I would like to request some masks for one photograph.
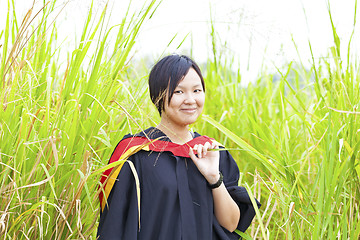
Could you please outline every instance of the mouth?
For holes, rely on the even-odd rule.
[[[185,109],[180,109],[182,112],[187,113],[195,113],[197,110],[197,108],[187,108]]]

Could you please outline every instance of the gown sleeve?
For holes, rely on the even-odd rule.
[[[139,225],[138,224],[138,215],[137,196],[134,178],[128,163],[124,163],[112,189],[108,199],[108,204],[100,214],[100,218],[97,235],[97,239],[115,240],[116,239],[137,239]]]
[[[239,174],[239,170],[237,165],[235,161],[228,151],[220,151],[220,170],[224,176],[223,180],[226,188],[233,199],[239,207],[240,211],[240,219],[238,224],[237,229],[241,231],[241,232],[245,232],[250,225],[255,215],[255,210],[252,204],[249,196],[247,191],[244,187],[238,186]],[[255,199],[258,207],[262,205]]]

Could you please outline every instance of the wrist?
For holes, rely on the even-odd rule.
[[[219,172],[215,175],[218,176],[210,180],[209,178],[208,182],[208,186],[212,189],[218,188],[222,183],[223,181],[223,176],[221,172]]]
[[[211,174],[209,174],[206,178],[207,181],[209,185],[215,184],[219,179],[220,177],[220,173],[218,170],[218,172]]]

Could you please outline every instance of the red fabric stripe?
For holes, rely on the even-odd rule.
[[[173,153],[174,155],[184,157],[189,157],[189,147],[193,147],[197,144],[201,144],[203,145],[207,142],[211,142],[213,139],[206,136],[199,136],[186,143],[182,145],[177,144],[172,142],[166,141],[157,140],[149,144],[149,148],[151,151],[160,152],[168,151]],[[117,146],[112,155],[109,161],[109,164],[119,160],[124,153],[130,148],[134,146],[137,146],[149,143],[149,140],[145,137],[131,137],[122,140]],[[101,184],[105,182],[108,177],[113,169],[112,167],[104,172],[100,180]],[[103,199],[103,192],[100,192],[99,197],[101,203]],[[102,187],[105,188],[105,185]]]
[[[212,139],[206,136],[200,136],[192,140],[182,145],[181,145],[174,143],[165,141],[161,141],[159,140],[149,145],[150,150],[157,152],[161,152],[166,151],[172,152],[174,155],[184,157],[190,157],[189,154],[189,149],[190,147],[194,147],[196,144],[200,144],[204,145],[206,141],[207,142],[211,142],[213,140]]]

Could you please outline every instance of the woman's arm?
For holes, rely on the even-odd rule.
[[[213,197],[214,203],[214,207],[215,215],[217,219],[221,226],[222,226],[231,232],[235,231],[239,222],[240,216],[240,212],[239,208],[229,194],[223,183],[219,186],[219,187],[212,190]]]
[[[240,216],[240,210],[238,206],[232,198],[225,187],[223,182],[219,187],[212,189],[213,198],[214,202],[214,207],[215,215],[217,219],[221,226],[222,226],[231,232],[235,230],[239,222]],[[210,185],[215,183],[219,180],[220,176],[219,171],[219,151],[207,151],[210,149],[217,149],[218,147],[215,143],[211,144],[207,142],[203,145],[195,145],[193,149],[190,148],[189,154],[194,163]],[[197,157],[194,153],[193,150],[195,150],[197,154]]]

